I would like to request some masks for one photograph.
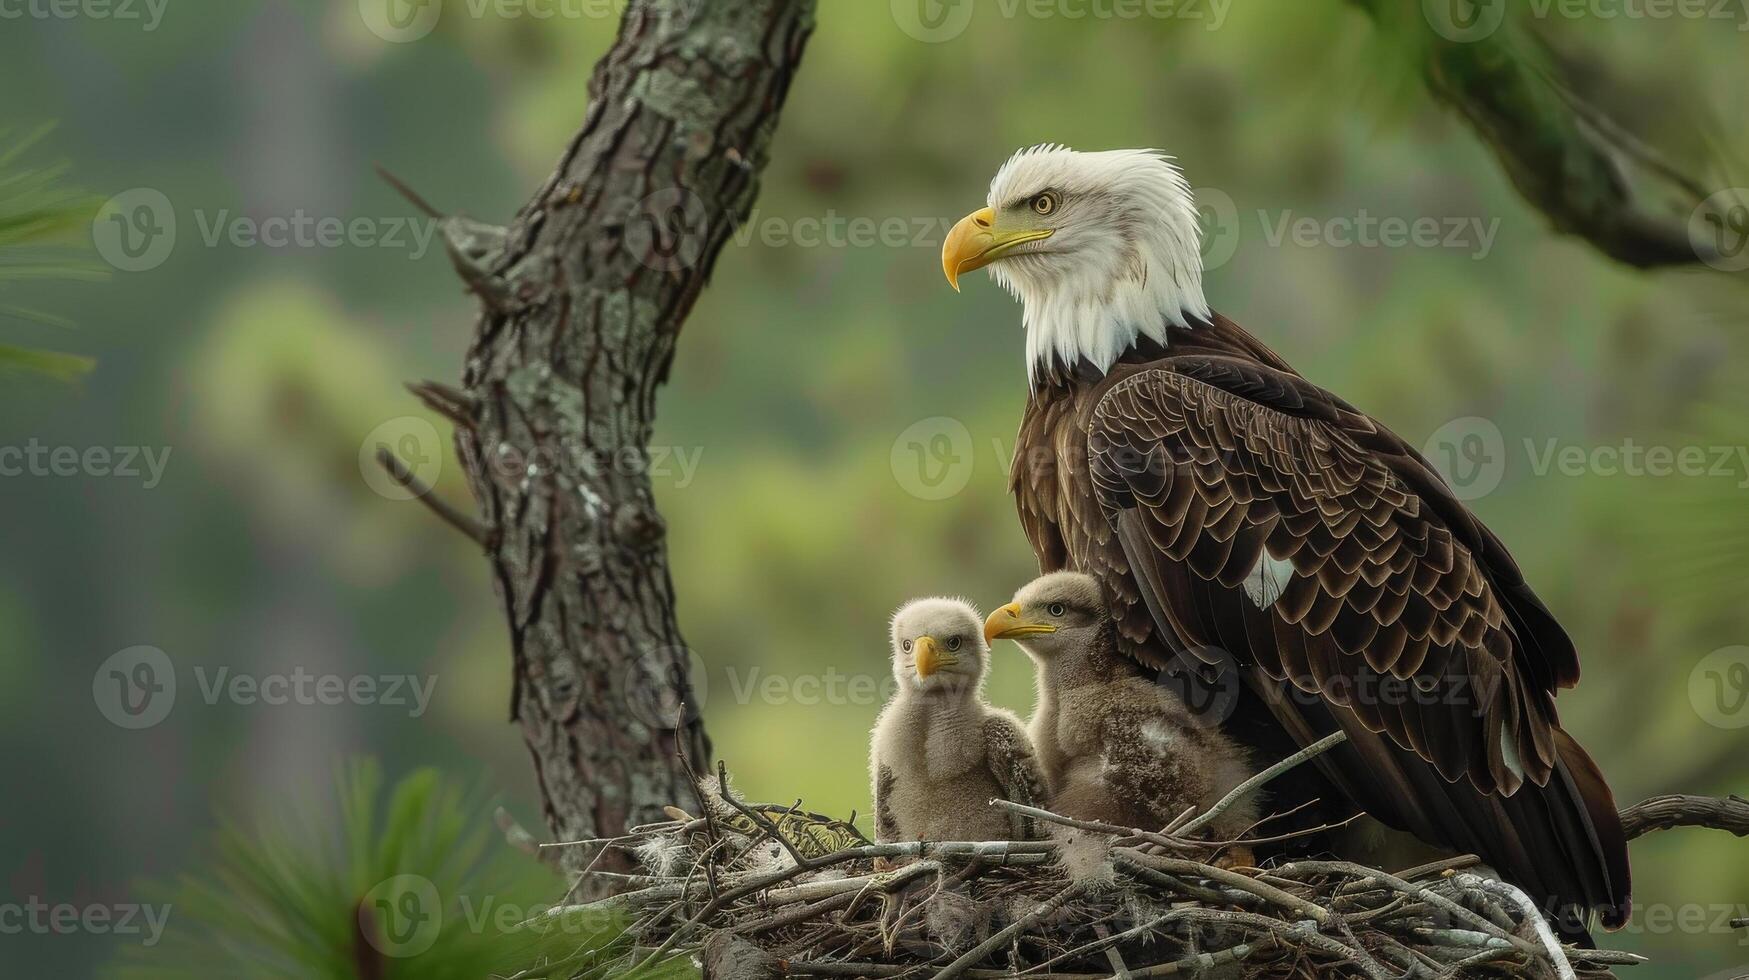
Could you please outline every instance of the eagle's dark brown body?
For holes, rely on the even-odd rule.
[[[1571,641],[1526,583],[1502,543],[1468,511],[1421,455],[1382,425],[1305,380],[1257,339],[1218,315],[1213,321],[1170,331],[1165,348],[1146,341],[1103,374],[1088,364],[1043,371],[1022,423],[1011,479],[1020,517],[1043,571],[1073,568],[1099,577],[1110,596],[1124,651],[1221,713],[1222,724],[1267,760],[1341,728],[1350,741],[1274,787],[1271,811],[1311,799],[1355,808],[1434,844],[1478,854],[1551,910],[1601,908],[1605,925],[1620,924],[1630,898],[1626,846],[1610,791],[1592,760],[1557,724],[1553,692],[1576,682],[1580,671]],[[1252,576],[1266,551],[1283,571],[1279,590],[1258,595]]]

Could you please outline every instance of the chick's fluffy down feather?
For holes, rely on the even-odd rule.
[[[1160,829],[1191,807],[1206,811],[1253,773],[1247,752],[1234,740],[1193,716],[1173,694],[1144,677],[1124,677],[1061,691],[1033,721],[1031,736],[1038,746],[1048,780],[1057,788],[1052,807],[1066,816],[1152,830]],[[1260,804],[1254,795],[1241,800],[1214,820],[1208,831],[1213,840],[1235,840],[1256,821]]]

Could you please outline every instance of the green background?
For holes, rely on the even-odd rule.
[[[1326,386],[1440,457],[1452,433],[1499,432],[1498,486],[1473,501],[1580,646],[1586,679],[1559,699],[1563,722],[1600,758],[1623,804],[1660,792],[1744,792],[1749,711],[1708,715],[1705,656],[1749,641],[1741,559],[1748,557],[1749,290],[1705,267],[1647,275],[1613,265],[1524,205],[1468,130],[1429,102],[1402,47],[1342,2],[1245,3],[1168,18],[1039,17],[983,2],[961,34],[936,44],[908,36],[885,1],[823,0],[819,26],[784,114],[751,232],[728,245],[682,339],[654,441],[698,464],[655,479],[710,733],[746,795],[867,814],[866,739],[887,674],[886,619],[907,597],[956,593],[989,610],[1028,579],[1032,562],[1006,496],[1005,467],[1025,392],[1018,308],[980,274],[954,296],[939,272],[943,224],[981,205],[989,177],[1015,147],[1052,140],[1087,149],[1154,145],[1176,155],[1206,200],[1234,202],[1210,221],[1232,256],[1207,273],[1209,299]],[[324,796],[338,760],[374,754],[392,775],[426,764],[491,788],[529,828],[542,826],[526,750],[508,717],[509,657],[501,609],[478,551],[421,509],[374,493],[357,460],[373,428],[426,412],[399,383],[458,377],[475,309],[437,248],[209,246],[201,231],[221,216],[397,219],[417,214],[371,172],[380,162],[443,209],[503,222],[539,183],[582,117],[588,71],[611,38],[615,18],[476,17],[454,0],[431,36],[395,45],[370,33],[355,2],[170,2],[156,31],[118,20],[13,19],[0,32],[6,125],[60,124],[33,158],[71,163],[70,182],[102,197],[145,186],[173,202],[179,235],[167,262],[97,284],[7,284],[4,296],[74,318],[75,332],[0,323],[6,341],[94,355],[98,366],[78,385],[8,376],[0,390],[0,446],[168,447],[164,479],[0,477],[0,901],[136,902],[141,882],[196,868],[222,814],[247,822]],[[1736,21],[1586,18],[1542,24],[1624,125],[1704,168],[1709,188],[1747,184],[1745,38]],[[1749,846],[1724,834],[1687,830],[1635,844],[1636,899],[1654,908],[1614,943],[1655,956],[1632,977],[1685,977],[1749,971],[1749,932],[1721,930],[1723,914],[1749,915]],[[197,679],[224,667],[248,673],[434,676],[431,707],[207,704]],[[93,674],[112,653],[141,644],[162,648],[177,667],[179,695],[168,720],[140,732],[111,725],[93,704]],[[1476,220],[1498,231],[1490,246],[1384,247],[1274,239],[1281,222],[1358,218]],[[1666,477],[1540,466],[1549,445],[1594,458],[1628,444],[1728,452],[1722,474]],[[0,960],[27,975],[84,976],[130,940],[78,935],[0,935]],[[962,437],[947,461],[960,492],[927,500],[911,452],[918,435]],[[1024,713],[1032,697],[1028,665],[1011,646],[996,650],[992,697]],[[873,229],[891,218],[907,226],[896,238],[812,241],[812,220]],[[448,440],[431,447],[443,497],[469,504]]]

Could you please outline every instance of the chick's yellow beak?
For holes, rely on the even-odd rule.
[[[939,671],[942,664],[942,660],[939,649],[932,637],[924,636],[915,641],[915,668],[919,677],[926,678],[932,676]]]
[[[1022,617],[1022,607],[1017,603],[1011,603],[996,610],[987,618],[985,626],[985,636],[988,643],[997,639],[1012,638],[1057,632],[1057,627],[1048,623],[1030,621]]]
[[[996,229],[996,213],[988,206],[964,217],[951,229],[944,244],[942,257],[944,274],[953,289],[959,290],[958,278],[961,274],[986,266],[1007,254],[1020,245],[1050,237],[1054,229]]]

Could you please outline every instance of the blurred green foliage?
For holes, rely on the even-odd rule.
[[[1456,419],[1482,418],[1500,431],[1500,483],[1470,504],[1500,535],[1581,648],[1585,681],[1559,698],[1563,721],[1601,760],[1624,804],[1658,792],[1744,792],[1743,731],[1703,715],[1694,697],[1702,658],[1749,640],[1740,538],[1749,472],[1690,478],[1539,467],[1545,447],[1749,446],[1749,295],[1733,277],[1707,271],[1636,275],[1549,231],[1465,128],[1428,104],[1411,58],[1346,2],[1231,4],[1223,21],[1032,18],[980,3],[962,35],[926,44],[896,27],[891,3],[823,0],[820,24],[786,111],[751,233],[730,243],[682,338],[655,437],[669,464],[655,479],[710,734],[748,797],[867,814],[866,739],[888,671],[886,618],[910,596],[960,593],[988,610],[1026,581],[1034,567],[1006,496],[1006,459],[1025,394],[1018,309],[978,276],[956,297],[940,278],[940,230],[872,244],[808,240],[803,221],[946,223],[981,205],[989,177],[1015,147],[1051,139],[1087,148],[1152,145],[1174,152],[1206,199],[1230,198],[1234,253],[1207,276],[1210,299],[1321,383],[1422,445]],[[127,881],[199,868],[215,813],[272,814],[347,754],[380,753],[391,772],[426,766],[485,779],[534,828],[540,800],[519,728],[508,722],[509,663],[501,605],[477,550],[413,504],[376,493],[360,456],[383,423],[425,418],[438,493],[468,500],[444,427],[400,388],[401,381],[459,376],[476,309],[440,256],[391,247],[242,247],[205,233],[223,221],[306,214],[383,222],[412,212],[371,170],[381,162],[442,208],[504,221],[540,183],[583,116],[587,75],[615,28],[607,18],[474,17],[452,2],[430,37],[393,45],[370,33],[353,2],[251,1],[196,12],[173,4],[156,32],[111,21],[27,22],[0,35],[0,81],[33,97],[11,117],[62,120],[52,145],[75,162],[70,178],[108,194],[150,186],[175,203],[179,240],[163,265],[94,287],[32,283],[7,295],[76,320],[98,363],[80,395],[49,384],[0,387],[0,445],[169,446],[165,481],[7,477],[0,613],[0,771],[33,801],[6,813],[0,868],[13,896],[131,895]],[[1733,22],[1586,18],[1536,24],[1596,103],[1719,188],[1749,184],[1741,35]],[[1726,836],[1687,830],[1635,843],[1636,895],[1651,912],[1612,942],[1654,957],[1632,975],[1657,980],[1749,969],[1743,933],[1674,927],[1659,913],[1749,905],[1749,850]],[[388,705],[251,705],[204,697],[196,671],[287,672],[298,666],[334,674],[436,677],[432,708],[419,718]],[[145,732],[113,727],[92,707],[92,673],[113,652],[143,642],[166,650],[179,674],[170,718]],[[1281,222],[1362,216],[1477,220],[1496,229],[1489,247],[1370,247],[1278,238]],[[130,942],[124,936],[9,936],[20,970],[78,975]],[[919,496],[908,430],[940,417],[964,427],[952,457],[964,488],[939,500]],[[998,703],[1028,711],[1032,678],[1017,650],[998,648],[990,692]]]
[[[358,760],[337,775],[337,806],[247,829],[226,823],[218,832],[210,867],[181,877],[174,887],[150,886],[150,898],[171,908],[174,923],[158,947],[134,947],[110,973],[117,980],[216,976],[296,980],[394,980],[400,978],[474,980],[491,975],[543,980],[604,976],[629,952],[618,947],[621,923],[605,913],[548,914],[562,890],[560,881],[531,857],[512,851],[492,833],[482,793],[469,793],[431,768],[415,771],[384,793],[382,772],[376,763]]]
[[[98,199],[62,186],[68,165],[25,166],[26,154],[50,133],[53,127],[45,124],[19,138],[0,129],[0,290],[33,281],[52,280],[92,281],[103,278],[101,269],[68,244],[95,216]],[[0,343],[0,372],[34,372],[66,381],[89,371],[93,360],[81,356]],[[57,327],[71,326],[69,319],[46,311],[0,302],[0,322],[10,320]]]

